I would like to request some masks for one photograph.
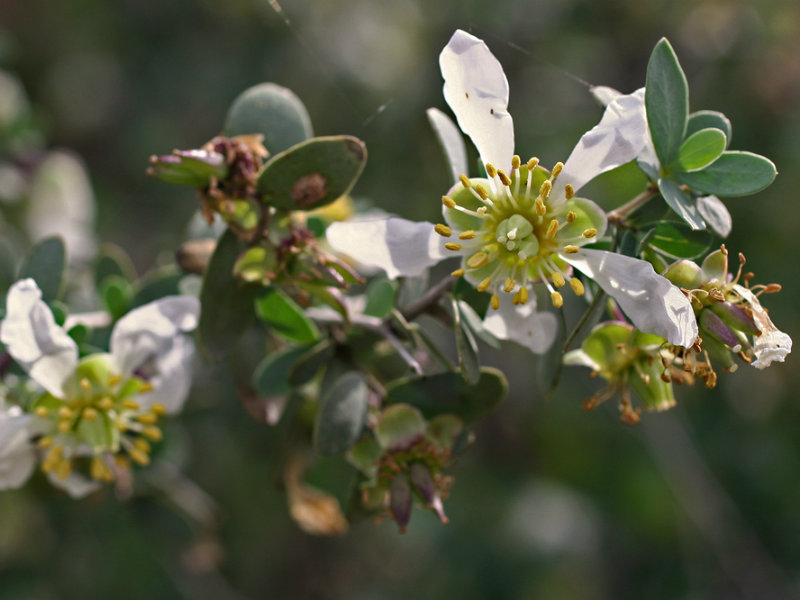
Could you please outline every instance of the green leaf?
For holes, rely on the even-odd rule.
[[[315,447],[321,455],[333,455],[342,453],[355,444],[361,435],[366,420],[369,392],[366,382],[360,374],[355,372],[349,372],[340,377],[328,391],[322,399],[315,425],[314,438]]]
[[[698,131],[689,136],[680,147],[676,163],[681,171],[696,171],[708,166],[722,154],[726,145],[726,138],[724,132],[715,128],[707,128]]]
[[[365,144],[352,136],[315,137],[272,157],[263,168],[258,180],[258,189],[264,196],[264,200],[268,205],[285,210],[312,210],[330,203],[350,191],[363,170],[367,157]]]
[[[42,299],[46,302],[56,299],[60,295],[66,262],[66,258],[64,242],[60,237],[50,237],[41,240],[33,246],[24,259],[17,275],[17,279],[33,278],[42,292]]]
[[[253,386],[259,394],[265,397],[271,397],[285,395],[292,391],[297,386],[290,381],[290,375],[292,368],[310,349],[306,346],[300,347],[291,347],[270,354],[263,359],[256,369],[253,375]]]
[[[106,308],[112,316],[112,320],[116,321],[130,310],[132,295],[132,288],[130,283],[126,279],[119,275],[105,277],[101,285],[100,292],[101,297]]]
[[[264,295],[258,298],[255,302],[256,313],[258,317],[272,328],[275,332],[292,341],[299,343],[310,343],[316,341],[319,337],[319,331],[315,324],[307,317],[301,307],[282,291],[276,288],[269,288]]]
[[[387,386],[386,399],[388,404],[405,403],[418,408],[427,419],[441,414],[450,413],[456,415],[466,422],[474,421],[489,413],[504,399],[507,391],[507,382],[504,375],[498,370],[488,367],[483,367],[477,385],[471,387],[458,372],[449,372],[423,377],[406,378],[394,381]]]
[[[675,158],[686,133],[688,113],[688,85],[684,74],[673,49],[666,38],[662,38],[656,45],[650,57],[647,69],[645,99],[647,118],[655,150],[661,165],[670,165]]]
[[[690,136],[696,132],[708,128],[713,128],[720,129],[726,135],[726,147],[730,144],[732,135],[732,128],[730,120],[724,114],[720,112],[708,110],[701,110],[690,114],[688,118],[686,136]]]
[[[460,313],[463,321],[470,329],[475,336],[491,347],[496,349],[500,349],[500,342],[494,335],[485,328],[481,319],[472,307],[465,301],[459,299],[458,304]]]
[[[98,290],[102,288],[102,284],[107,277],[115,276],[121,277],[130,282],[134,282],[137,278],[136,271],[132,261],[126,252],[120,247],[114,244],[106,243],[101,246],[99,252],[94,268],[95,284]]]
[[[684,221],[690,225],[693,230],[701,230],[705,229],[705,223],[697,208],[695,201],[686,194],[674,181],[661,177],[658,181],[659,190],[666,202],[674,212],[678,214]]]
[[[375,436],[380,446],[384,449],[392,450],[412,443],[425,433],[427,427],[425,420],[419,410],[407,404],[401,404],[391,405],[382,411],[375,429]]]
[[[726,151],[716,160],[707,167],[699,171],[688,173],[678,173],[674,176],[682,183],[688,185],[695,190],[724,197],[741,196],[752,194],[768,187],[773,181],[777,173],[775,166],[770,160],[757,154],[741,151]]]
[[[710,247],[712,238],[706,231],[692,231],[687,225],[677,222],[663,222],[656,225],[654,233],[649,243],[650,246],[664,256],[672,260],[696,258],[706,253]]]
[[[335,346],[330,340],[324,339],[306,351],[296,362],[291,368],[288,375],[288,379],[291,384],[295,386],[303,385],[311,380],[318,373],[321,368],[333,358],[335,351]]]
[[[246,247],[232,232],[226,231],[219,241],[205,273],[200,298],[202,307],[198,328],[198,337],[199,343],[206,356],[213,360],[221,360],[231,351],[241,335],[254,319],[253,301],[257,292],[261,290],[260,286],[246,285],[239,281],[233,274],[234,264]]]
[[[394,303],[397,292],[397,288],[395,283],[386,279],[376,279],[367,287],[366,294],[366,305],[363,312],[368,315],[383,319],[389,315],[394,307]]]
[[[455,298],[451,296],[454,322],[455,337],[460,369],[465,381],[471,385],[475,385],[480,380],[480,363],[477,343],[473,335],[461,313],[460,304]]]
[[[257,85],[246,90],[235,99],[226,116],[224,130],[225,135],[231,137],[239,135],[256,134],[264,135],[264,145],[272,156],[312,137],[313,133],[309,115],[303,103],[291,90],[270,82]]]

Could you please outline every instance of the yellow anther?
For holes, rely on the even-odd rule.
[[[38,446],[43,449],[50,447],[54,442],[53,438],[49,437],[42,437],[38,442]]]
[[[487,191],[486,190],[482,185],[478,184],[477,184],[474,189],[479,196],[482,200],[486,200],[489,196]]]
[[[46,463],[57,463],[61,461],[63,450],[63,446],[57,445],[52,447],[50,451],[47,454],[43,462]]]
[[[573,254],[578,252],[579,251],[579,247],[574,245],[566,245],[564,248],[565,253],[569,254]]]
[[[82,414],[83,418],[93,423],[98,417],[98,413],[96,409],[89,407],[84,410]]]
[[[42,417],[47,417],[49,413],[48,409],[47,408],[43,406],[39,406],[34,411],[37,416]]]
[[[552,303],[555,308],[561,308],[563,305],[563,297],[559,292],[555,291],[551,293],[551,299]]]
[[[529,170],[533,170],[538,164],[539,163],[539,159],[535,157],[531,157],[533,158],[530,158],[526,164],[526,165]]]
[[[461,244],[450,242],[449,242],[445,244],[445,248],[452,251],[458,251],[462,248]]]
[[[460,277],[464,275],[465,271],[462,267],[451,272],[451,276],[454,277]]]
[[[105,396],[97,403],[101,410],[106,411],[110,410],[114,406],[114,402],[111,397]]]
[[[469,188],[473,185],[469,178],[464,174],[459,175],[459,180],[462,184],[464,188]]]
[[[584,295],[585,291],[584,287],[581,281],[574,277],[570,281],[570,285],[574,293],[578,296]]]
[[[91,387],[91,382],[86,378],[82,378],[79,383],[80,383],[80,387],[85,391],[90,391],[92,386]]]
[[[109,377],[108,381],[108,385],[110,386],[114,386],[122,382],[124,380],[123,379],[122,375],[118,374],[114,374]]]
[[[144,424],[154,424],[158,421],[158,417],[152,413],[143,413],[136,417],[137,421]]]
[[[587,238],[587,239],[595,237],[597,234],[597,229],[595,228],[587,228],[587,229],[583,231],[583,237]]]
[[[492,295],[490,303],[491,303],[491,307],[496,310],[499,309],[500,302],[499,297],[495,294],[493,295]]]
[[[561,273],[556,271],[551,276],[554,285],[559,288],[565,285],[566,282],[564,277]]]
[[[154,403],[150,408],[153,413],[160,416],[165,414],[166,412],[166,408],[163,404],[159,403]]]
[[[483,280],[477,285],[477,290],[481,292],[485,291],[491,285],[492,281],[491,277],[488,277]]]
[[[136,448],[143,452],[149,453],[151,450],[151,446],[149,442],[143,438],[136,438],[133,443]]]
[[[559,225],[558,221],[556,219],[552,219],[548,225],[546,233],[546,237],[551,240],[555,238],[556,234],[558,233]]]
[[[554,166],[551,172],[551,178],[554,180],[559,176],[564,166],[565,165],[561,162],[557,162]]]
[[[486,253],[482,252],[478,252],[470,257],[467,262],[467,267],[474,269],[479,268],[483,266],[488,263],[488,257]]]
[[[119,431],[123,433],[127,431],[128,429],[128,424],[122,421],[117,421],[116,426],[118,430]]]
[[[578,216],[576,212],[574,211],[568,211],[567,216],[566,214],[566,219],[569,224],[573,223],[577,220]]]
[[[72,417],[73,416],[73,412],[69,407],[63,406],[59,408],[58,412],[58,416],[63,419],[68,419]]]
[[[456,208],[456,204],[454,200],[448,196],[444,195],[446,196],[442,196],[442,204],[446,207],[450,209]]]
[[[139,392],[142,393],[150,392],[154,389],[152,384],[148,382],[144,381],[140,383],[139,388]]]
[[[498,169],[497,174],[501,182],[504,186],[509,186],[511,182],[509,178],[503,170],[499,170]]]
[[[542,184],[539,191],[539,195],[546,199],[549,195],[552,189],[552,184],[550,180],[545,180]]]
[[[134,447],[127,450],[128,455],[133,461],[142,466],[147,466],[150,462],[150,458],[148,454],[143,452],[137,448]]]
[[[61,432],[64,433],[68,432],[71,428],[72,425],[70,420],[66,420],[58,423],[57,429]]]
[[[444,237],[449,237],[453,234],[451,228],[443,224],[438,224],[434,226],[435,232]]]
[[[482,206],[476,209],[476,213],[481,216],[485,215],[487,213],[488,209],[486,206]]]
[[[158,442],[163,438],[163,434],[161,430],[157,427],[153,426],[148,426],[143,429],[141,433],[146,437],[152,441]]]
[[[565,188],[565,196],[567,200],[569,200],[573,198],[575,194],[575,192],[574,187],[570,184],[566,184],[564,190]]]
[[[488,176],[491,178],[495,177],[497,175],[497,171],[496,167],[492,164],[490,163],[486,163],[485,168],[486,166],[486,171]]]
[[[538,216],[543,216],[547,213],[547,208],[541,196],[537,196],[534,203],[535,205],[535,210]]]
[[[96,480],[109,482],[114,480],[114,476],[105,461],[101,456],[95,456],[92,460],[90,467],[90,473],[92,478]]]
[[[63,481],[67,479],[70,475],[72,471],[72,466],[71,461],[64,460],[59,463],[55,468],[55,474],[57,478]]]
[[[114,455],[114,462],[117,468],[121,469],[126,470],[130,469],[130,461],[127,456],[121,455]]]
[[[505,280],[504,284],[503,291],[507,293],[510,293],[516,285],[515,281],[509,277],[508,276]]]
[[[521,287],[518,293],[520,299],[519,303],[521,304],[525,304],[527,303],[529,294],[528,293],[528,289],[525,287]]]
[[[131,410],[139,410],[140,406],[136,401],[128,399],[125,399],[122,404],[124,408]]]
[[[516,155],[512,156],[512,162],[511,160],[512,169],[519,169],[521,162],[519,155]]]
[[[459,234],[459,239],[466,240],[474,239],[477,235],[475,231],[473,230],[468,230]]]

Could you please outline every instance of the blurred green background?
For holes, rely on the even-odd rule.
[[[800,423],[796,356],[761,373],[747,367],[721,378],[716,390],[678,389],[679,407],[666,415],[647,415],[639,427],[622,426],[611,403],[588,415],[579,406],[599,385],[580,370],[568,370],[554,399],[544,400],[549,365],[510,345],[485,357],[506,371],[512,384],[508,402],[477,429],[477,442],[451,472],[457,480],[445,505],[452,524],[443,527],[428,512],[416,511],[404,536],[390,522],[357,524],[341,539],[314,538],[299,531],[289,517],[278,468],[281,449],[276,432],[247,415],[221,369],[204,369],[182,419],[172,427],[168,458],[187,475],[183,480],[164,467],[141,474],[134,497],[121,501],[109,490],[77,503],[39,483],[0,495],[0,598],[300,598],[377,600],[401,598],[685,598],[800,598]],[[444,108],[437,55],[457,26],[485,39],[505,67],[520,154],[538,155],[547,166],[566,157],[577,138],[601,116],[581,80],[629,91],[642,86],[649,52],[661,35],[670,38],[690,81],[691,109],[719,109],[733,120],[733,146],[772,157],[780,173],[774,185],[757,196],[727,201],[735,225],[727,247],[745,253],[758,283],[781,282],[784,292],[765,299],[774,322],[790,335],[798,331],[798,210],[794,205],[800,184],[800,9],[796,0],[649,1],[523,0],[476,1],[262,0],[5,0],[0,6],[0,66],[21,78],[51,145],[73,149],[86,160],[97,197],[100,239],[121,244],[143,271],[176,247],[197,204],[192,192],[153,181],[144,176],[148,155],[200,145],[219,131],[227,106],[244,88],[267,79],[291,88],[307,103],[317,135],[349,133],[365,140],[371,158],[354,194],[408,218],[435,220],[449,178],[424,112],[429,105]],[[607,208],[630,198],[601,182],[594,198]]]

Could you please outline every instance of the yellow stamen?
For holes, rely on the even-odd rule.
[[[42,437],[38,442],[38,446],[43,449],[50,447],[54,442],[53,438],[49,437]]]
[[[554,166],[551,173],[551,178],[554,180],[559,176],[564,166],[565,165],[561,162],[557,162]]]
[[[150,463],[150,459],[149,455],[134,447],[127,450],[128,455],[133,461],[142,466],[146,466]]]
[[[564,248],[565,253],[569,254],[573,254],[578,252],[579,251],[579,247],[574,245],[566,245]]]
[[[47,408],[43,406],[40,406],[35,409],[35,414],[40,417],[47,417],[49,412]]]
[[[444,195],[446,196],[442,196],[442,204],[448,208],[453,210],[456,206],[456,204],[454,200],[448,196]]]
[[[562,274],[559,272],[554,272],[551,277],[554,285],[559,288],[565,285],[566,281]]]
[[[565,196],[567,200],[569,200],[573,198],[575,194],[575,192],[574,187],[570,184],[566,184],[565,187]]]
[[[91,477],[96,480],[109,482],[113,481],[114,477],[112,472],[107,465],[103,458],[99,456],[95,456],[92,460],[90,467]]]
[[[544,198],[548,197],[552,189],[552,184],[550,180],[545,180],[540,188],[539,194]]]
[[[528,290],[526,287],[522,287],[519,291],[520,302],[518,303],[522,304],[526,304],[528,300]]]
[[[166,412],[166,408],[163,404],[159,403],[154,403],[151,407],[151,411],[157,415],[161,416],[165,414]]]
[[[578,296],[584,295],[585,291],[584,287],[582,283],[579,279],[573,277],[570,281],[570,285],[574,293]]]
[[[57,478],[63,481],[67,479],[70,475],[72,471],[72,466],[71,461],[64,460],[59,463],[55,468],[55,474]]]
[[[588,239],[591,238],[595,237],[597,234],[597,229],[595,228],[587,228],[587,229],[583,231],[583,236]]]
[[[149,442],[143,438],[138,438],[134,440],[134,446],[138,449],[143,452],[149,453],[151,450],[151,446]]]
[[[512,159],[511,163],[512,165],[512,169],[516,169],[515,170],[519,168],[521,164],[521,160],[518,154],[511,157],[513,158]]]
[[[488,257],[486,253],[482,252],[478,252],[469,258],[467,262],[467,267],[474,269],[479,268],[483,266],[488,263]]]
[[[121,455],[114,455],[114,461],[117,467],[120,469],[126,470],[130,469],[130,462],[127,456]]]
[[[461,244],[450,242],[449,242],[445,244],[445,248],[452,251],[458,251],[462,248]]]
[[[153,426],[149,426],[142,429],[142,434],[149,439],[156,442],[161,440],[163,436],[162,431],[157,427]]]
[[[529,170],[533,170],[538,164],[539,163],[539,159],[535,157],[530,158],[526,164],[526,165]]]
[[[499,298],[495,293],[491,298],[491,307],[495,310],[499,309],[500,302]]]
[[[492,281],[491,277],[488,277],[483,280],[477,285],[477,290],[481,292],[485,291],[491,285]]]
[[[497,174],[497,170],[495,166],[490,163],[485,164],[487,175],[491,178],[495,177]]]
[[[148,382],[141,382],[139,386],[139,392],[141,393],[145,393],[153,390],[154,389],[152,384]]]
[[[124,380],[123,379],[122,375],[118,374],[114,374],[109,377],[108,381],[108,385],[110,386],[114,386],[122,382]]]
[[[476,192],[482,200],[486,200],[488,197],[488,193],[482,185],[478,184],[474,187]]]
[[[72,417],[73,413],[73,412],[69,407],[63,406],[59,408],[58,412],[58,416],[63,419],[68,419]]]
[[[462,267],[451,272],[451,276],[454,277],[460,277],[464,275],[465,271]]]
[[[576,212],[574,211],[568,211],[566,218],[567,222],[571,224],[573,223],[577,220],[578,216]]]
[[[91,382],[86,378],[84,378],[80,380],[80,386],[83,390],[87,392],[91,390]]]
[[[158,421],[158,417],[152,413],[143,413],[136,417],[137,421],[144,424],[154,424]]]
[[[465,240],[474,239],[477,235],[475,231],[473,230],[468,230],[459,234],[459,239]]]
[[[510,293],[516,285],[515,281],[509,277],[507,277],[504,283],[503,291],[507,293]]]
[[[462,184],[464,188],[469,188],[473,185],[469,178],[464,174],[459,175],[459,180]]]
[[[547,210],[546,206],[541,196],[537,196],[534,203],[535,205],[535,210],[538,216],[544,216]]]
[[[551,299],[552,303],[555,308],[561,308],[563,305],[563,297],[559,292],[555,291],[551,293]]]
[[[486,206],[482,206],[476,209],[476,213],[481,216],[485,215],[487,213],[488,209]]]
[[[61,432],[64,433],[68,432],[71,428],[71,421],[67,420],[66,421],[62,421],[58,423],[57,429]]]
[[[509,178],[504,171],[500,170],[498,170],[497,174],[501,182],[504,186],[509,186],[511,182]]]
[[[111,397],[106,396],[99,401],[98,405],[103,411],[107,411],[113,408],[114,402]]]
[[[449,237],[453,234],[451,228],[443,224],[438,224],[434,226],[435,232],[444,237]]]
[[[554,239],[558,231],[559,225],[558,221],[556,219],[552,219],[549,224],[547,229],[546,234],[547,239]]]
[[[140,406],[137,402],[129,399],[127,399],[122,402],[124,408],[131,410],[139,410]]]
[[[98,417],[98,413],[96,409],[89,407],[83,411],[83,418],[93,423]]]

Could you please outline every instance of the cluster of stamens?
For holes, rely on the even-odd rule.
[[[38,446],[45,452],[41,467],[45,473],[51,473],[62,480],[68,478],[76,466],[86,456],[86,447],[91,448],[88,471],[92,479],[100,481],[113,481],[119,471],[128,471],[131,462],[144,466],[150,463],[151,443],[161,441],[163,434],[157,423],[165,411],[164,405],[154,404],[144,407],[130,396],[151,391],[153,386],[137,377],[125,378],[119,375],[112,375],[105,386],[99,387],[87,378],[79,380],[80,393],[54,403],[51,396],[49,402],[41,402],[33,411],[39,418],[51,422],[50,431],[38,440]]]
[[[453,216],[471,217],[476,227],[469,229],[458,229],[454,219],[448,219],[451,225],[437,224],[435,231],[450,241],[444,244],[447,249],[464,257],[462,267],[452,272],[453,277],[468,276],[478,290],[491,293],[491,306],[496,309],[500,306],[499,292],[511,294],[514,305],[528,302],[530,283],[543,282],[549,290],[553,305],[560,309],[564,299],[558,289],[568,284],[576,295],[584,294],[583,282],[571,276],[571,269],[558,255],[577,253],[580,246],[595,239],[598,233],[596,228],[587,228],[577,236],[564,235],[563,228],[576,222],[578,214],[563,201],[553,202],[550,196],[555,182],[563,168],[563,163],[557,163],[536,190],[533,183],[539,159],[533,158],[523,165],[519,156],[513,156],[511,173],[507,174],[490,163],[485,164],[489,189],[461,174],[459,187],[441,200]],[[566,202],[574,197],[573,187],[568,184],[564,187]]]

